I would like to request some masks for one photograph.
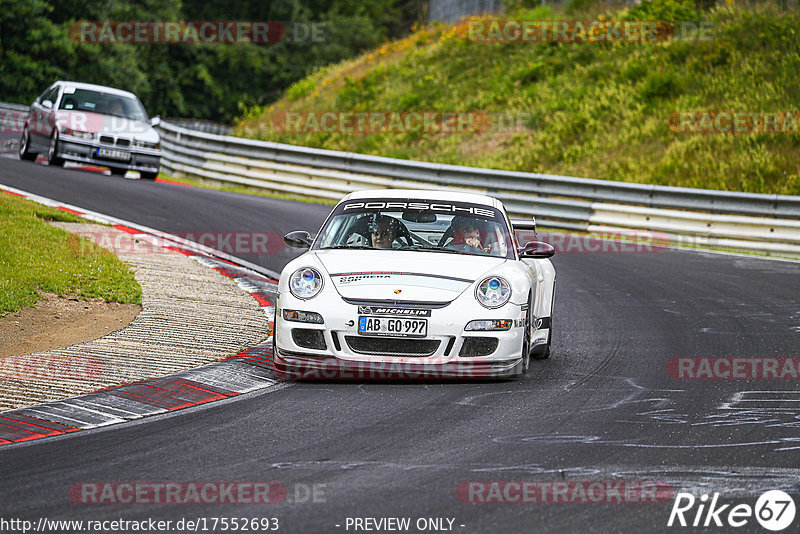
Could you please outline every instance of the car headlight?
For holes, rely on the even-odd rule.
[[[291,293],[297,298],[305,300],[310,299],[317,295],[323,286],[323,281],[321,275],[316,269],[309,267],[304,267],[295,271],[291,276],[289,280],[289,288]]]
[[[62,131],[63,135],[68,135],[88,140],[92,140],[95,139],[95,133],[74,130],[67,128]]]
[[[313,312],[283,309],[282,315],[285,320],[298,322],[309,323],[324,324],[324,321],[322,317],[319,313]]]
[[[496,276],[492,276],[481,281],[476,288],[475,297],[481,305],[487,308],[497,308],[502,306],[508,302],[511,296],[511,288],[509,284],[505,279]]]
[[[502,320],[473,320],[468,323],[465,328],[466,331],[499,331],[512,329],[513,324],[513,320],[504,319]]]
[[[138,140],[134,140],[134,144],[136,147],[145,148],[157,149],[161,146],[156,141],[156,143],[140,140],[136,139]]]

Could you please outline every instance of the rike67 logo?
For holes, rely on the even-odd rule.
[[[770,490],[761,495],[756,502],[754,507],[748,504],[721,504],[719,500],[720,494],[715,492],[709,503],[709,497],[706,493],[698,499],[693,494],[681,492],[677,494],[666,526],[719,527],[725,526],[737,528],[748,525],[754,517],[759,524],[764,528],[771,531],[781,531],[791,526],[795,518],[796,509],[794,501],[791,496],[781,490]]]

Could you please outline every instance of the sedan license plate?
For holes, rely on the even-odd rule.
[[[128,161],[132,158],[130,152],[100,147],[97,150],[97,156],[103,158]]]
[[[359,316],[358,329],[358,333],[364,335],[377,335],[407,337],[425,337],[427,334],[427,320],[423,319]]]

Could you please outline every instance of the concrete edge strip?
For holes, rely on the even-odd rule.
[[[271,387],[279,383],[273,376],[272,342],[270,337],[264,342],[223,360],[163,377],[147,379],[128,384],[107,388],[71,398],[0,412],[0,445],[19,443],[74,432],[80,430],[107,426],[216,401]],[[133,234],[145,234],[165,248],[179,252],[233,280],[244,291],[251,295],[261,306],[273,327],[278,274],[269,270],[238,259],[224,253],[172,235],[119,219],[36,195],[0,184],[1,191],[75,214],[92,221],[113,225],[117,229]]]

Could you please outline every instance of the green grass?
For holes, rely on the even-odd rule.
[[[36,304],[42,292],[49,292],[64,296],[72,295],[87,298],[101,298],[109,302],[132,303],[141,304],[141,288],[134,278],[130,268],[115,255],[78,236],[49,225],[47,221],[86,222],[74,215],[7,194],[0,194],[0,316]]]
[[[726,4],[709,12],[696,12],[693,0],[654,0],[629,9],[583,0],[565,14],[543,6],[503,16],[529,20],[584,19],[602,16],[619,20],[708,20],[713,26],[713,40],[652,43],[561,43],[477,42],[466,39],[467,27],[434,25],[347,62],[322,69],[295,84],[272,106],[249,109],[237,124],[236,135],[270,141],[424,161],[655,184],[777,194],[800,194],[800,134],[691,134],[671,131],[668,122],[670,115],[681,110],[783,111],[798,110],[800,101],[800,14],[773,6],[747,7]],[[289,133],[275,131],[271,124],[279,111],[480,111],[518,117],[513,128],[492,128],[480,133],[438,134],[408,133],[385,134]]]

